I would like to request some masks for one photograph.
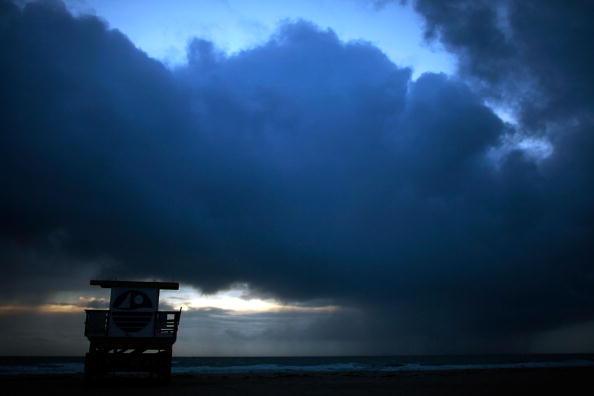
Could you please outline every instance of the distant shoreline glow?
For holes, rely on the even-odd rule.
[[[58,304],[42,304],[40,305],[4,305],[0,306],[0,315],[27,314],[44,314],[67,313],[82,313],[85,308],[77,305],[65,304],[64,305]]]

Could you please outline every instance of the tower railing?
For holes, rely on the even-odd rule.
[[[176,338],[181,315],[181,311],[159,311],[143,313],[143,316],[152,316],[154,325],[152,337],[167,337]],[[108,337],[109,324],[115,312],[108,310],[86,310],[85,336],[90,338],[101,337]],[[131,314],[127,319],[131,324],[136,319]]]

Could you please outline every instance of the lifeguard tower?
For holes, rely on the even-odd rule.
[[[89,284],[111,289],[110,305],[108,310],[86,310],[85,335],[90,340],[90,348],[85,357],[85,377],[90,378],[107,373],[120,371],[129,372],[147,372],[165,381],[169,380],[171,373],[172,347],[176,340],[181,311],[158,311],[160,289],[179,290],[179,284],[174,282],[150,282],[107,280],[91,280]]]

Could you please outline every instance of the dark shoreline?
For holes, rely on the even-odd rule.
[[[0,382],[6,394],[16,394],[105,395],[223,395],[382,395],[487,395],[556,393],[564,395],[583,394],[585,389],[590,389],[594,373],[594,367],[530,368],[392,372],[370,371],[358,371],[327,373],[300,372],[296,373],[264,373],[173,375],[170,385],[162,385],[145,376],[113,376],[104,378],[91,384],[85,383],[82,374],[46,375],[0,375]]]

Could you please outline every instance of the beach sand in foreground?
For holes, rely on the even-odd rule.
[[[493,369],[420,372],[351,372],[329,373],[274,373],[174,375],[170,384],[164,385],[153,382],[147,377],[107,377],[92,384],[84,383],[82,375],[23,376],[0,376],[0,382],[5,395],[35,394],[44,395],[56,394],[65,395],[146,395],[354,395],[478,395],[535,394],[543,393],[565,395],[589,394],[593,388],[594,367],[582,368]]]

